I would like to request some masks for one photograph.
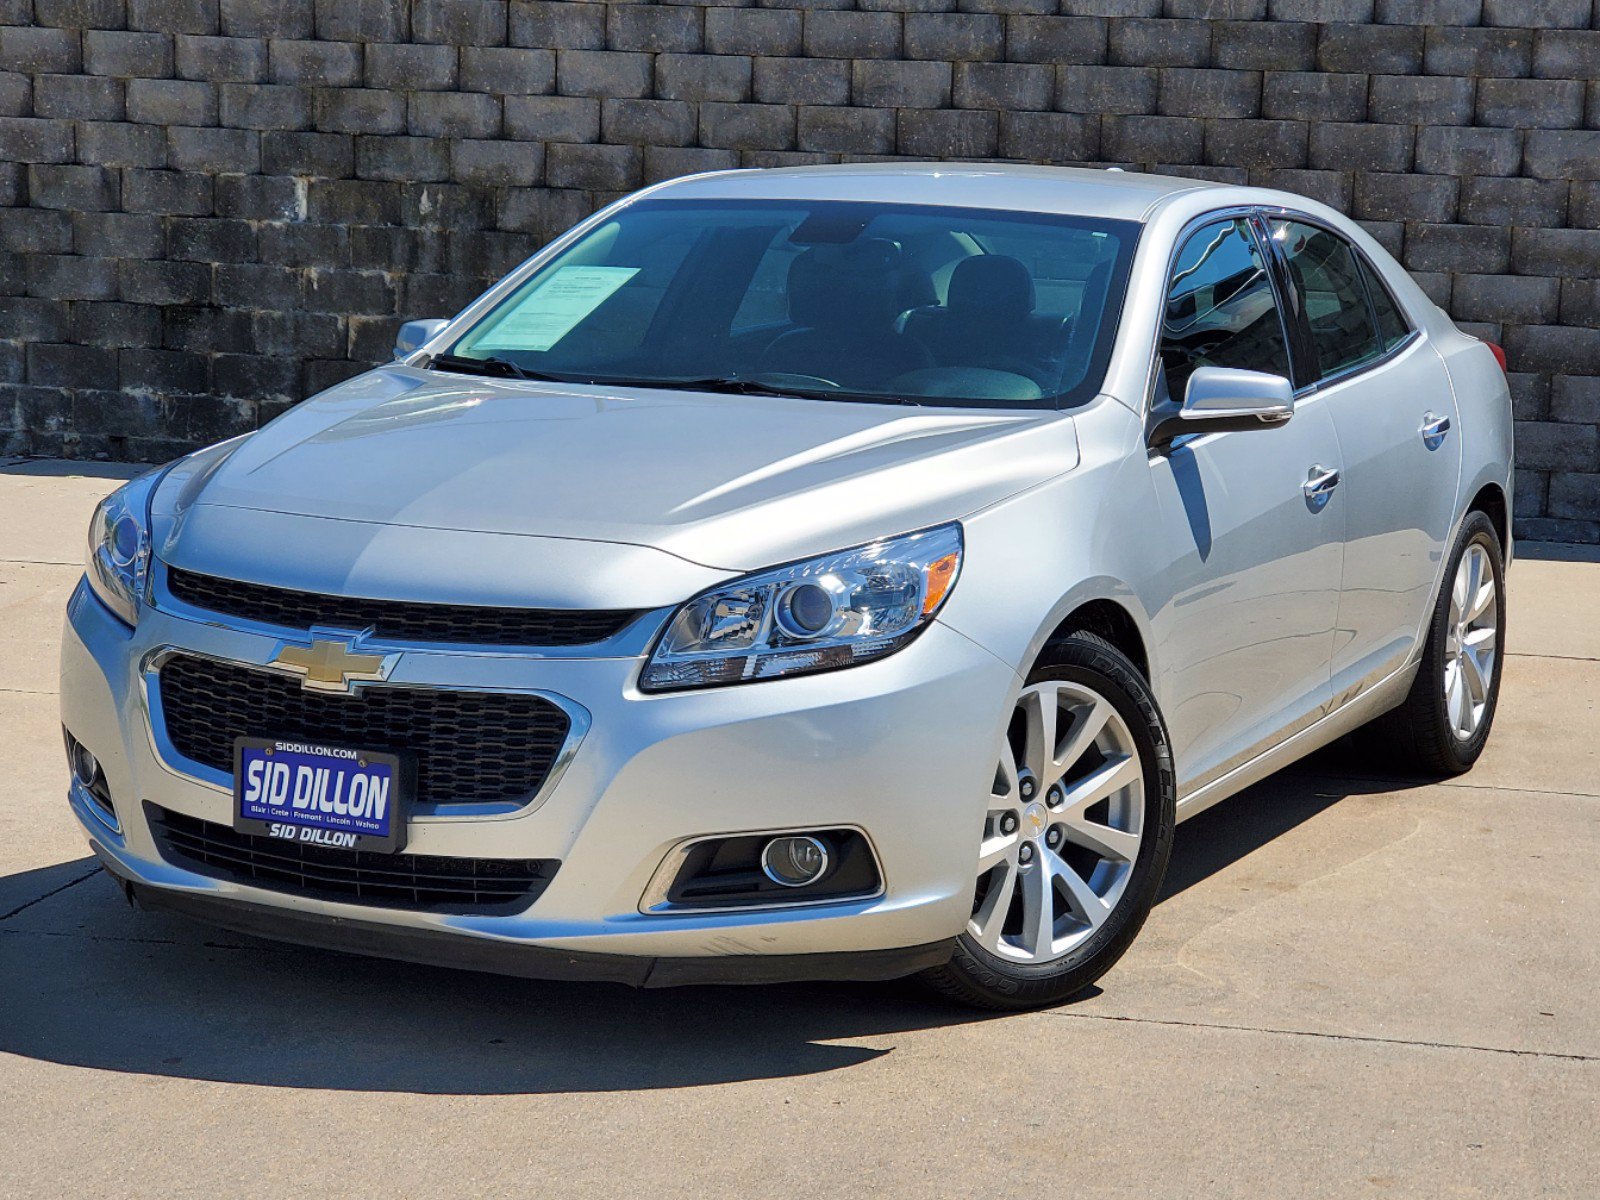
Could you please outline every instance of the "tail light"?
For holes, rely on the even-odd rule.
[[[1497,361],[1503,373],[1507,371],[1507,357],[1505,352],[1501,346],[1492,342],[1485,343],[1492,353]]]

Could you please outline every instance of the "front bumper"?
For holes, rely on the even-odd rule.
[[[200,874],[162,859],[143,802],[210,822],[231,823],[229,787],[179,759],[152,724],[143,668],[153,655],[174,647],[257,667],[270,661],[282,642],[270,635],[148,608],[131,634],[81,584],[69,604],[62,663],[62,722],[99,759],[117,812],[114,823],[76,786],[69,800],[97,856],[139,901],[253,934],[334,948],[525,975],[610,979],[638,984],[807,978],[880,978],[904,974],[942,960],[965,921],[993,766],[1018,679],[1009,666],[938,622],[905,650],[878,662],[829,674],[651,697],[635,690],[638,657],[538,658],[523,654],[407,649],[389,676],[394,685],[535,691],[565,699],[589,716],[588,727],[557,778],[527,807],[510,812],[417,814],[411,822],[407,852],[425,855],[560,860],[554,880],[524,911],[491,915],[421,912],[311,898]],[[643,911],[651,879],[677,845],[703,836],[841,826],[864,830],[876,855],[885,887],[872,899],[714,912]]]

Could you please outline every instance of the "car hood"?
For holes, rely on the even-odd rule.
[[[377,369],[309,400],[176,481],[162,508],[213,529],[226,525],[226,511],[392,528],[610,543],[651,548],[718,571],[748,570],[958,518],[1076,465],[1078,450],[1072,419],[1053,412],[1022,413],[505,381],[395,367]]]

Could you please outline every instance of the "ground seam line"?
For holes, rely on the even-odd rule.
[[[1379,1037],[1374,1035],[1344,1034],[1318,1031],[1246,1026],[1207,1022],[1168,1020],[1139,1017],[1054,1011],[1043,1014],[1047,1016],[1084,1020],[1146,1024],[1183,1028],[1207,1029],[1411,1047],[1480,1052],[1514,1056],[1542,1058],[1582,1062],[1600,1062],[1600,1056],[1584,1054],[1509,1048],[1479,1045]]]
[[[0,915],[0,921],[8,920],[29,908],[62,892],[88,879],[98,872],[101,868],[96,865],[80,876],[24,903],[17,907]]]
[[[1585,799],[1600,799],[1600,793],[1577,792],[1554,788],[1530,788],[1490,783],[1470,783],[1453,780],[1430,780],[1395,776],[1300,772],[1292,765],[1285,769],[1283,777],[1314,784],[1318,782],[1342,782],[1392,784],[1404,788],[1423,786],[1438,786],[1468,790],[1504,791],[1513,793],[1558,796]]]

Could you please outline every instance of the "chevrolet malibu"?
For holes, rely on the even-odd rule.
[[[726,172],[676,180],[616,202],[561,237],[453,319],[408,322],[393,362],[324,392],[256,432],[197,452],[118,489],[93,517],[86,575],[67,608],[61,691],[72,809],[104,867],[137,903],[269,938],[468,968],[647,985],[921,975],[956,1000],[1003,1009],[1052,1003],[1084,990],[1126,951],[1158,894],[1177,823],[1345,733],[1414,770],[1461,773],[1480,755],[1496,712],[1510,546],[1511,417],[1501,352],[1459,331],[1369,234],[1328,207],[1286,193],[1116,172],[1017,167],[893,165]]]

